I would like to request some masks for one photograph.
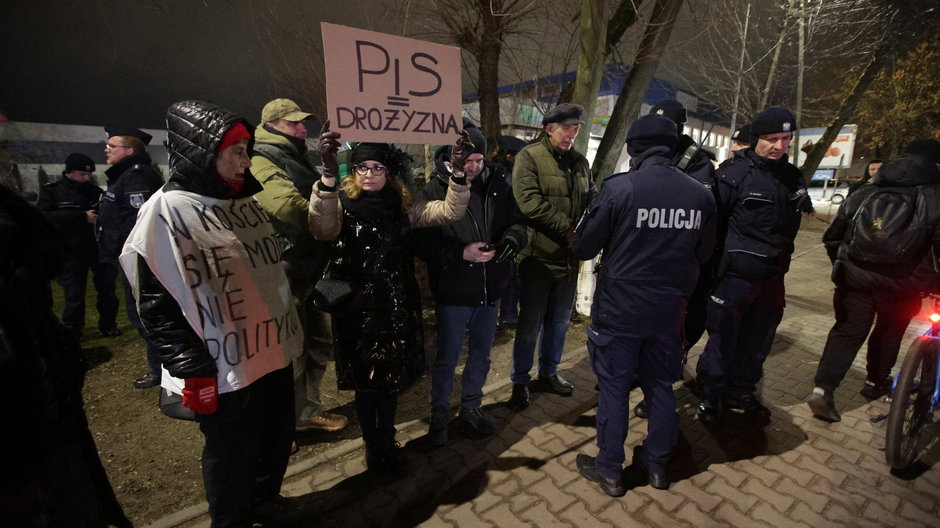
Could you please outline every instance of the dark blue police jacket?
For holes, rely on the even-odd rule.
[[[145,152],[137,152],[124,158],[105,171],[108,178],[108,189],[101,200],[97,226],[97,230],[99,257],[103,262],[116,263],[125,241],[136,222],[137,212],[146,200],[163,185],[163,178],[153,165],[150,156]]]
[[[682,301],[693,291],[699,272],[699,265],[712,255],[716,226],[715,202],[710,192],[699,182],[672,166],[668,147],[654,147],[633,158],[630,172],[611,175],[605,179],[600,193],[585,212],[577,227],[574,239],[574,254],[580,260],[591,259],[604,249],[592,309],[592,320],[604,328],[628,328],[638,320],[671,322],[681,321]],[[626,321],[624,317],[633,318],[633,323]]]

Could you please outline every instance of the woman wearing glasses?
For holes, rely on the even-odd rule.
[[[333,317],[338,388],[355,391],[355,405],[366,448],[366,462],[369,470],[399,474],[406,469],[407,462],[394,439],[397,395],[412,385],[425,371],[420,297],[414,271],[411,228],[443,225],[463,218],[469,198],[469,189],[462,169],[472,147],[465,133],[457,141],[452,159],[454,171],[444,200],[416,201],[400,182],[409,169],[410,157],[388,144],[360,143],[351,151],[350,164],[352,172],[337,188],[339,133],[330,131],[328,121],[320,135],[318,147],[323,163],[322,176],[311,195],[309,220],[311,231],[319,240],[335,240],[331,250],[329,273],[332,278],[349,281],[355,294],[334,310]]]

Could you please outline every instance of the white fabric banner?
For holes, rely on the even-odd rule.
[[[139,210],[137,222],[125,244],[120,258],[122,266],[131,284],[137,289],[137,255],[141,254],[157,278],[178,303],[188,323],[205,344],[206,349],[218,366],[219,394],[243,388],[270,372],[283,368],[301,352],[303,333],[291,296],[281,260],[280,246],[274,235],[269,216],[254,198],[220,200],[188,192],[159,190]],[[181,393],[183,381],[172,377],[163,369],[162,386],[176,393]]]

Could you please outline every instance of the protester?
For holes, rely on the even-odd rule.
[[[679,423],[672,386],[680,374],[683,354],[682,327],[686,302],[695,286],[700,264],[712,255],[716,224],[714,199],[704,186],[672,166],[672,155],[678,138],[673,120],[654,114],[638,118],[627,131],[627,151],[631,157],[630,172],[607,176],[600,191],[574,232],[574,253],[580,260],[590,260],[603,251],[595,297],[592,306],[588,342],[591,365],[598,379],[600,392],[597,415],[598,458],[578,454],[577,463],[581,475],[597,483],[612,497],[626,493],[621,477],[628,423],[629,393],[637,373],[640,377],[644,395],[649,404],[649,435],[634,457],[634,465],[642,469],[653,488],[667,489],[666,464],[677,435]]]
[[[97,226],[99,258],[104,262],[116,266],[124,243],[136,222],[138,210],[163,184],[163,178],[153,165],[146,148],[153,136],[138,129],[129,127],[105,127],[108,137],[105,150],[107,161],[112,166],[104,172],[108,179],[108,188],[101,201]],[[129,320],[146,343],[146,356],[148,364],[148,372],[134,381],[134,387],[142,389],[157,386],[160,382],[160,365],[152,343],[140,320],[130,285],[125,274],[121,273],[121,277],[124,290],[125,307]]]
[[[860,393],[869,400],[886,395],[891,385],[890,372],[896,361],[904,333],[911,320],[920,310],[922,294],[935,289],[938,282],[936,255],[940,254],[940,143],[935,140],[917,140],[908,145],[901,156],[884,164],[873,178],[872,185],[865,185],[847,198],[823,237],[827,252],[833,264],[832,279],[836,286],[833,299],[836,321],[829,333],[814,379],[815,387],[808,403],[815,416],[828,421],[840,421],[841,417],[834,405],[834,391],[842,382],[864,341],[868,337],[866,379]],[[867,234],[873,215],[879,223],[875,239]]]
[[[164,367],[163,388],[182,395],[182,405],[194,411],[205,441],[202,459],[204,483],[213,527],[251,527],[253,522],[284,522],[297,513],[279,492],[287,465],[294,429],[293,388],[290,361],[302,351],[302,329],[289,294],[288,281],[276,252],[263,249],[277,245],[269,217],[253,197],[262,187],[248,170],[252,128],[243,118],[213,104],[186,100],[170,106],[167,115],[171,175],[168,184],[145,203],[121,255],[121,263],[135,291],[141,310],[141,317]],[[160,440],[172,446],[172,437]]]
[[[727,226],[717,284],[709,299],[707,322],[709,339],[697,365],[697,383],[703,398],[696,413],[705,423],[715,423],[721,418],[726,405],[759,420],[769,419],[770,412],[755,393],[763,372],[763,363],[770,351],[785,304],[784,276],[789,269],[794,240],[801,224],[801,213],[811,213],[805,182],[799,170],[788,162],[788,153],[796,125],[794,116],[783,107],[771,106],[759,114],[751,123],[752,148],[736,152],[734,161],[719,173],[719,219]]]
[[[884,161],[876,158],[871,160],[867,163],[862,176],[858,181],[852,183],[849,187],[847,195],[851,195],[853,193],[865,184],[870,182],[874,178],[878,171],[883,166]]]
[[[279,240],[292,294],[304,329],[304,352],[294,360],[296,430],[300,432],[315,430],[334,432],[344,429],[348,422],[346,416],[325,412],[320,395],[321,383],[332,354],[333,342],[329,315],[313,307],[311,292],[316,281],[322,276],[326,262],[325,245],[316,240],[308,228],[307,217],[312,186],[321,177],[308,157],[306,141],[307,129],[305,122],[312,114],[301,111],[298,105],[289,99],[279,98],[266,103],[261,113],[261,123],[255,131],[254,153],[252,157],[253,173],[264,188],[255,197],[269,214]]]
[[[115,293],[115,283],[117,276],[117,267],[114,263],[104,262],[99,258],[94,229],[99,204],[103,191],[91,181],[95,168],[94,162],[89,157],[79,153],[71,153],[66,159],[62,178],[46,185],[40,190],[37,206],[43,211],[64,237],[66,246],[66,259],[57,280],[66,294],[61,321],[80,339],[85,325],[85,302],[87,278],[91,270],[96,294],[96,306],[98,314],[98,328],[101,335],[111,337],[122,335],[116,327],[116,319],[119,303]]]
[[[122,511],[103,467],[83,409],[82,391],[85,369],[82,351],[73,334],[53,316],[50,283],[66,258],[66,244],[61,235],[43,214],[7,187],[0,185],[0,296],[5,302],[0,303],[0,397],[5,403],[0,408],[3,430],[0,441],[0,527],[72,528],[76,526],[102,528],[109,526],[128,528],[133,526]]]
[[[467,357],[462,376],[459,419],[480,434],[492,434],[496,428],[481,407],[483,388],[490,368],[490,355],[497,326],[498,302],[509,286],[512,271],[510,263],[526,241],[525,228],[513,196],[508,176],[501,168],[485,161],[487,145],[481,130],[474,126],[465,128],[474,146],[465,163],[464,172],[470,187],[470,197],[466,215],[461,219],[445,226],[415,230],[415,253],[427,262],[430,287],[434,295],[437,326],[437,352],[431,378],[429,435],[434,445],[441,446],[447,443],[450,408],[449,398],[454,389],[455,371],[466,336],[468,341]],[[438,176],[422,187],[417,196],[419,200],[429,201],[446,199],[450,174],[451,147],[440,147],[435,156]]]
[[[536,346],[539,342],[538,386],[543,390],[566,396],[572,394],[573,386],[557,372],[561,359],[575,298],[579,265],[571,249],[574,226],[596,191],[591,170],[585,157],[573,149],[573,144],[583,125],[583,109],[580,105],[565,103],[557,106],[547,113],[542,121],[545,137],[525,148],[516,156],[512,179],[514,195],[527,224],[527,245],[519,254],[519,274],[521,283],[519,320],[513,348],[513,367],[510,375],[514,390],[508,404],[517,411],[527,408],[530,400],[529,387]]]
[[[413,200],[411,191],[403,188],[399,180],[407,175],[410,157],[388,144],[358,143],[350,153],[351,173],[337,188],[339,133],[330,131],[328,121],[320,134],[318,149],[322,159],[321,178],[311,194],[309,224],[311,230],[319,240],[333,240],[329,273],[332,279],[346,281],[351,287],[353,296],[334,308],[333,317],[338,388],[355,391],[355,406],[366,448],[366,462],[369,470],[399,474],[407,469],[407,461],[395,440],[395,418],[398,396],[423,375],[425,366],[420,297],[415,277],[411,227],[439,226],[462,219],[470,196],[463,168],[471,148],[464,132],[455,148],[451,161],[454,173],[449,182],[445,199],[432,201]]]

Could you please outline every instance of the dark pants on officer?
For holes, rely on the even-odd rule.
[[[279,494],[288,463],[294,430],[294,400],[291,366],[267,374],[243,389],[220,395],[216,414],[195,416],[205,439],[202,461],[203,478],[213,528],[232,527],[247,528],[252,526],[252,510],[258,504],[270,500]]]
[[[708,305],[707,324],[709,339],[697,365],[697,383],[704,397],[712,397],[730,394],[739,395],[755,393],[763,371],[763,364],[771,349],[777,328],[782,318],[785,302],[784,277],[754,281],[733,277],[724,277],[711,295]]]
[[[130,322],[144,340],[146,345],[146,356],[150,372],[159,377],[161,374],[161,365],[155,349],[147,332],[140,319],[135,298],[130,284],[123,270],[121,274],[122,285],[124,292],[126,313]]]
[[[814,380],[815,385],[831,392],[836,389],[844,378],[864,341],[868,336],[867,379],[877,383],[883,382],[888,376],[896,361],[903,336],[911,320],[920,310],[922,302],[920,296],[873,295],[867,292],[837,286],[833,299],[836,321],[829,334]],[[877,316],[877,320],[869,338],[869,332]]]
[[[88,256],[78,255],[70,256],[65,262],[62,270],[56,279],[64,291],[65,300],[62,316],[62,322],[80,336],[85,326],[85,298],[88,273],[91,271],[96,294],[96,306],[98,314],[98,329],[103,332],[114,329],[116,325],[116,317],[119,304],[115,291],[117,274],[117,267],[113,264],[98,261],[96,253]]]
[[[596,468],[604,477],[620,479],[625,456],[624,447],[628,429],[630,390],[638,371],[644,396],[649,405],[648,435],[643,444],[646,467],[652,472],[664,474],[670,452],[677,438],[679,421],[675,408],[675,398],[672,385],[680,375],[683,353],[681,331],[683,306],[672,319],[655,321],[645,320],[626,329],[612,329],[593,326],[587,330],[590,359],[600,388],[596,421],[598,452]]]

